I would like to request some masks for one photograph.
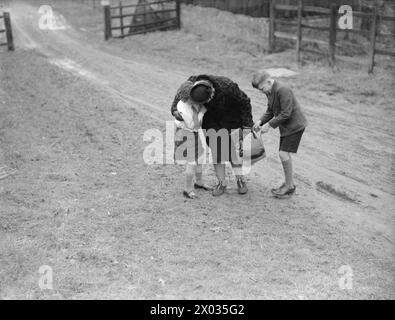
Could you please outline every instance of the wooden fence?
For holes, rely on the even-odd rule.
[[[139,0],[137,4],[132,4],[124,5],[120,1],[118,5],[112,6],[108,5],[104,6],[105,32],[105,41],[112,37],[113,38],[123,38],[127,36],[150,32],[160,30],[178,29],[181,27],[180,14],[180,0],[161,0],[148,2],[147,0]]]
[[[86,5],[91,7],[95,9],[101,10],[102,6],[102,0],[71,0],[72,3],[78,2],[80,4]],[[107,0],[109,4],[114,3],[114,0]]]
[[[205,7],[211,7],[216,8],[220,10],[229,11],[236,14],[242,14],[254,17],[269,17],[270,13],[270,0],[181,0],[182,3]],[[304,0],[304,4],[311,6],[316,6],[329,7],[331,3],[336,2],[349,5],[356,6],[361,0]],[[283,17],[289,17],[293,16],[293,12],[285,10],[280,13]],[[293,0],[276,0],[276,4],[281,4],[288,5]]]
[[[7,46],[9,51],[14,51],[14,45],[12,31],[11,24],[11,20],[9,12],[4,12],[1,14],[0,12],[0,21],[3,20],[4,22],[4,26],[3,30],[0,23],[0,42],[1,41],[1,35],[5,33],[6,42],[1,42],[0,43],[0,46]]]
[[[188,4],[205,7],[211,7],[216,8],[220,10],[228,11],[237,14],[241,14],[248,15],[254,17],[269,17],[269,0],[182,0],[183,3]]]
[[[338,7],[335,3],[329,8],[309,6],[304,5],[304,0],[298,0],[296,5],[285,5],[277,4],[272,0],[270,4],[269,41],[269,51],[273,53],[276,43],[276,38],[292,40],[296,42],[296,58],[299,63],[301,60],[301,51],[304,51],[316,54],[323,54],[328,56],[330,65],[335,65],[336,41],[338,32],[348,32],[366,35],[367,31],[358,29],[351,29],[343,30],[338,27],[338,20],[339,16]],[[353,11],[353,16],[360,17],[370,17],[371,21],[370,29],[368,32],[370,36],[369,63],[369,73],[373,72],[376,54],[395,56],[395,52],[376,48],[376,40],[377,36],[383,35],[391,37],[395,37],[394,33],[381,34],[378,30],[378,24],[382,21],[395,21],[395,17],[382,15],[378,14],[377,6],[372,8],[372,13]],[[305,16],[312,13],[324,16],[329,17],[329,26],[321,26],[307,24],[303,21]],[[319,39],[304,37],[302,31],[307,28],[317,30],[321,32],[329,32],[327,41]],[[292,21],[280,20],[277,13],[283,11],[293,11],[297,13],[297,21]],[[318,50],[309,49],[302,46],[306,42],[325,46],[327,50],[323,52]],[[278,25],[282,24],[296,28],[295,33],[285,32],[278,31]]]

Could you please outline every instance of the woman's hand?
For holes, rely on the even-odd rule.
[[[254,123],[253,127],[253,131],[257,132],[261,130],[261,120],[258,120],[258,121]]]

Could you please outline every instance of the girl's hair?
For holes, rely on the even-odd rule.
[[[179,97],[181,101],[186,102],[190,97],[190,93],[193,86],[193,82],[189,81],[187,81],[183,83],[178,90],[177,94]]]

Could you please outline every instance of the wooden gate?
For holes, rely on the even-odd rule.
[[[1,46],[7,46],[9,51],[14,51],[14,45],[12,32],[10,15],[9,12],[4,12],[0,14],[0,41],[2,41],[3,35],[4,33],[6,42],[0,42],[0,47]],[[1,22],[2,20],[3,22],[2,24]]]
[[[104,6],[105,28],[105,38],[107,41],[110,37],[115,38],[123,38],[128,36],[160,30],[179,29],[181,24],[180,19],[180,0],[165,0],[155,1],[139,0],[137,4],[133,4],[123,5],[121,1],[117,6]]]

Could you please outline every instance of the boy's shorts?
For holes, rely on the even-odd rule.
[[[304,129],[301,130],[288,136],[282,137],[280,137],[279,151],[280,150],[281,151],[293,153],[297,153],[298,148],[303,134],[304,133]]]

